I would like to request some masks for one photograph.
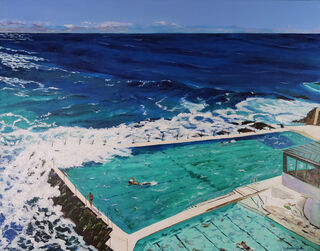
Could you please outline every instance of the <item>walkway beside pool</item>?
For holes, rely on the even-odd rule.
[[[264,191],[247,199],[243,200],[239,203],[245,207],[255,212],[263,215],[283,226],[287,229],[320,246],[320,229],[312,225],[305,216],[303,210],[306,200],[306,196],[295,191],[279,183]]]
[[[140,142],[128,144],[127,143],[126,147],[141,147],[159,145],[163,145],[194,142],[204,141],[217,140],[221,139],[238,138],[257,135],[262,135],[270,133],[281,132],[291,131],[299,133],[305,136],[314,140],[320,140],[320,127],[311,125],[302,125],[300,126],[287,126],[283,128],[270,129],[266,130],[260,130],[260,131],[237,134],[230,134],[211,136],[207,136],[191,138],[180,138],[176,140],[169,140],[161,141],[161,140],[146,142]]]
[[[297,132],[301,134],[314,140],[320,140],[320,126],[306,125],[302,125],[304,126],[293,126],[287,127],[290,131]]]

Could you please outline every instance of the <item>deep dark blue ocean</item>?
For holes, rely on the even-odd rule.
[[[80,165],[90,161],[103,162],[114,155],[129,155],[128,151],[120,147],[121,143],[144,141],[152,139],[181,137],[190,137],[201,134],[210,135],[222,130],[237,132],[244,120],[260,121],[272,124],[275,128],[279,124],[291,125],[294,120],[301,118],[310,110],[320,104],[320,35],[297,34],[103,34],[0,34],[0,177],[0,248],[69,250],[86,249],[87,245],[72,229],[72,223],[62,217],[60,212],[48,198],[54,196],[59,191],[51,191],[40,168],[43,159],[49,159],[62,168]],[[61,235],[58,225],[63,225],[69,230]],[[100,144],[108,147],[87,149]],[[63,152],[60,147],[67,147]],[[48,227],[53,221],[53,228]]]

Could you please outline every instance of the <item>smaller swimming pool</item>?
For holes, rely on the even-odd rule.
[[[94,196],[93,204],[123,230],[129,234],[149,225],[174,215],[197,203],[228,193],[234,188],[248,184],[253,177],[258,177],[259,181],[277,176],[282,173],[282,154],[281,149],[309,142],[311,140],[293,132],[285,132],[239,138],[235,140],[230,139],[167,145],[132,148],[132,155],[128,157],[116,157],[104,165],[100,164],[90,163],[81,167],[66,170],[70,180],[85,197],[90,191]],[[138,182],[150,182],[150,184],[141,186],[127,185],[131,177],[135,177]]]
[[[313,251],[320,250],[320,246],[316,245],[284,228],[266,217],[254,213],[243,208],[237,204],[232,204],[176,225],[160,232],[154,234],[143,239],[138,242],[134,250],[137,251],[153,251],[164,250],[168,251],[185,250],[193,250],[210,251],[217,250],[221,251],[226,250],[243,250],[244,244],[254,250],[270,250],[274,251],[281,250],[296,250]]]

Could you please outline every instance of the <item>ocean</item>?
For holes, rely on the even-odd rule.
[[[73,222],[62,217],[59,206],[54,206],[49,198],[59,193],[47,183],[47,175],[52,165],[62,168],[77,167],[89,162],[105,163],[115,156],[128,156],[132,153],[122,145],[127,143],[203,135],[213,135],[223,130],[233,133],[244,126],[240,124],[246,120],[264,122],[278,128],[279,124],[292,125],[294,120],[302,118],[313,108],[320,105],[320,35],[298,34],[108,34],[0,34],[0,233],[0,249],[17,250],[83,250],[91,249],[73,229]]]

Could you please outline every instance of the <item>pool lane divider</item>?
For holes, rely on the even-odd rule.
[[[281,176],[276,177],[237,188],[228,194],[205,201],[195,205],[175,215],[141,229],[131,234],[126,233],[115,224],[97,208],[93,205],[90,207],[89,201],[82,195],[64,173],[52,164],[52,169],[64,182],[69,189],[98,217],[110,227],[112,228],[112,232],[110,234],[110,238],[106,243],[106,245],[115,251],[132,251],[139,240],[177,224],[197,216],[216,209],[223,206],[240,201],[247,198],[255,195],[271,187],[281,183]],[[314,139],[320,139],[320,131],[318,126],[316,131],[314,126],[290,126],[290,127],[268,130],[262,130],[258,132],[237,134],[229,135],[209,136],[191,139],[181,139],[168,141],[146,142],[126,145],[126,147],[139,147],[159,145],[194,142],[215,140],[218,139],[230,139],[278,132],[293,131],[306,135]]]

